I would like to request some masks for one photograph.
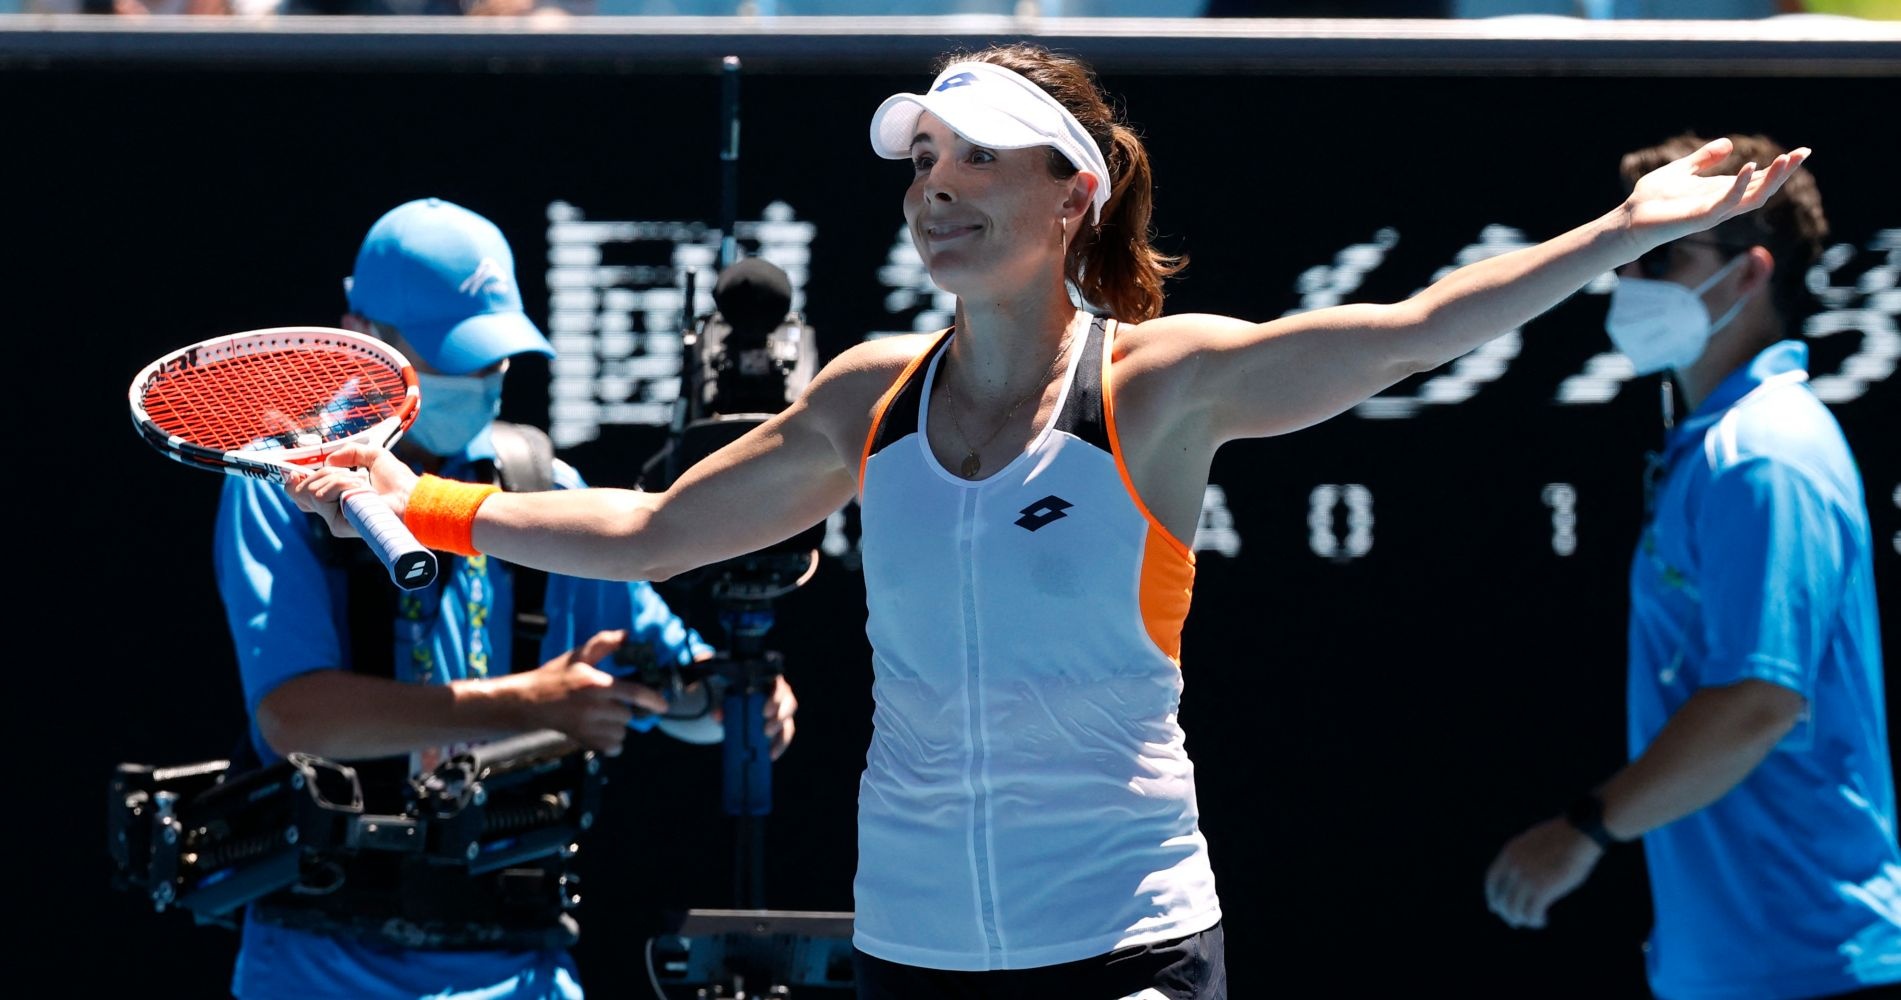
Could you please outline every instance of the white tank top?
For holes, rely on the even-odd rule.
[[[903,964],[949,970],[1018,969],[1061,963],[1196,933],[1217,923],[1220,913],[1177,712],[1182,686],[1178,647],[1195,571],[1192,552],[1155,520],[1134,492],[1118,447],[1109,384],[1111,323],[1098,317],[1074,346],[1054,415],[1023,454],[985,480],[964,481],[939,466],[927,442],[927,403],[949,331],[910,364],[880,402],[860,465],[862,547],[874,672],[874,732],[861,785],[854,945],[872,956]]]

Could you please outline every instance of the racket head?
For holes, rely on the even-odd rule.
[[[362,442],[389,448],[414,421],[420,402],[419,380],[411,363],[393,347],[377,338],[337,328],[301,326],[261,329],[212,338],[175,350],[147,365],[131,382],[128,398],[133,421],[142,438],[165,455],[189,466],[283,482],[293,468],[320,465],[325,456],[347,443]]]

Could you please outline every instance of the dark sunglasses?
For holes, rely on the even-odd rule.
[[[1707,246],[1724,252],[1724,259],[1727,260],[1749,249],[1752,244],[1710,239],[1695,239],[1686,237],[1654,248],[1641,256],[1635,262],[1642,277],[1659,280],[1669,273],[1674,262],[1673,248],[1687,244]]]

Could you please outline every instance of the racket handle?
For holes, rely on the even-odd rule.
[[[428,586],[436,579],[438,568],[435,554],[416,540],[401,520],[381,497],[369,490],[355,490],[343,496],[341,505],[347,520],[389,570],[393,582],[402,589],[415,590]]]

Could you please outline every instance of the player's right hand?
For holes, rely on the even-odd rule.
[[[409,466],[387,449],[359,443],[347,443],[327,455],[325,465],[305,471],[285,485],[289,495],[301,509],[321,516],[336,537],[354,537],[357,533],[341,510],[341,500],[347,493],[367,488],[375,491],[400,519],[405,512],[408,498],[419,478]]]

